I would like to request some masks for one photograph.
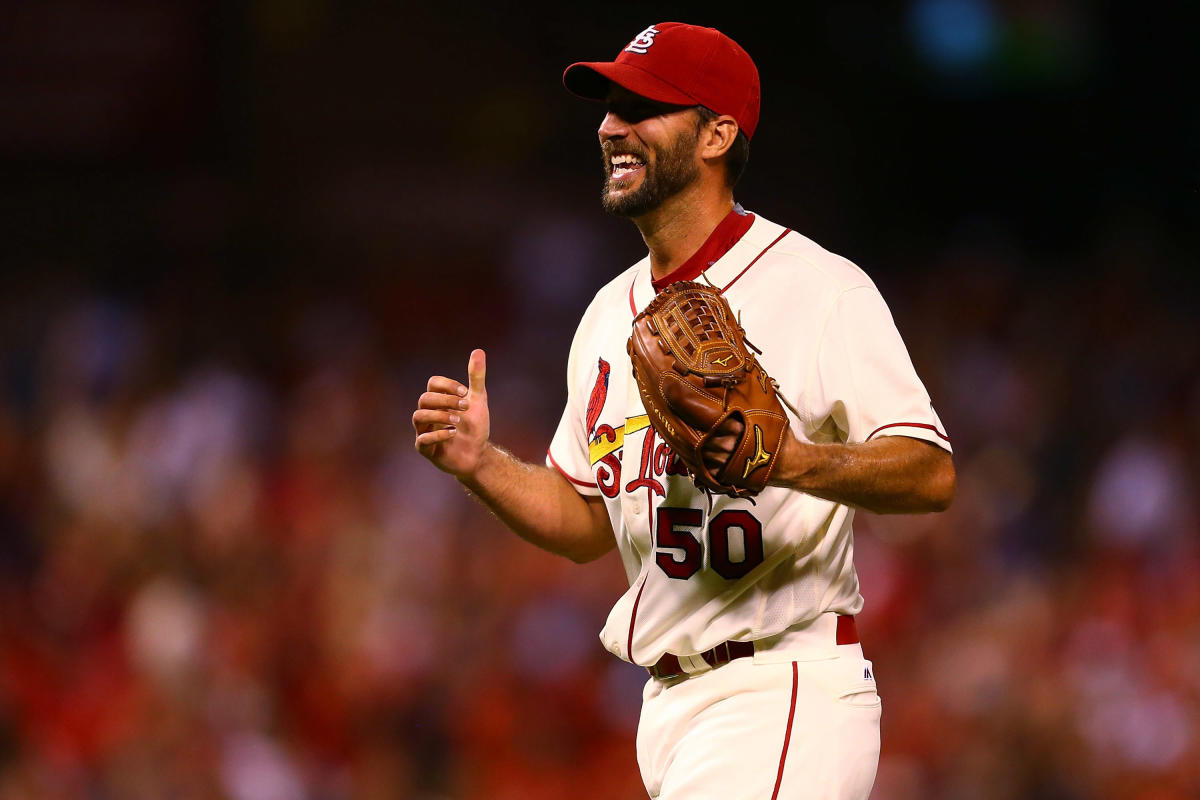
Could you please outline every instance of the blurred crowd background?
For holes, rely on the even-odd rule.
[[[867,605],[859,625],[884,698],[883,749],[875,800],[1178,800],[1200,797],[1200,338],[1197,321],[1200,118],[1191,23],[1168,7],[1061,0],[934,0],[797,3],[775,9],[635,4],[589,8],[271,0],[249,2],[49,0],[6,6],[0,42],[0,800],[514,800],[643,798],[632,746],[644,672],[603,652],[596,635],[625,578],[614,556],[579,567],[525,546],[412,450],[411,412],[429,374],[463,376],[471,347],[487,349],[494,436],[522,457],[540,461],[561,411],[569,337],[592,292],[643,252],[634,227],[599,211],[598,108],[561,90],[560,71],[570,61],[608,59],[647,24],[674,19],[719,26],[752,52],[763,76],[763,116],[738,200],[861,264],[879,283],[953,441],[960,483],[954,508],[940,516],[858,517],[856,555]]]

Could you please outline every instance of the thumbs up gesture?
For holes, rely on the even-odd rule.
[[[489,440],[490,432],[490,418],[485,387],[486,355],[482,349],[477,349],[471,352],[468,364],[468,385],[448,377],[436,376],[429,378],[426,392],[421,395],[412,419],[415,432],[415,449],[440,469],[461,479],[470,477],[478,467]]]

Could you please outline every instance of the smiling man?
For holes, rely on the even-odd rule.
[[[853,518],[856,507],[884,514],[941,511],[952,501],[955,479],[949,439],[914,368],[884,300],[863,270],[794,231],[750,213],[734,201],[733,190],[746,165],[760,107],[758,72],[748,53],[716,29],[667,22],[644,29],[612,62],[579,62],[567,68],[562,81],[576,95],[606,104],[598,133],[604,164],[603,208],[636,224],[648,255],[600,289],[577,328],[568,359],[568,401],[543,466],[522,462],[491,442],[483,350],[470,354],[467,383],[433,376],[413,416],[416,449],[460,481],[517,533],[538,546],[581,562],[618,548],[630,587],[616,602],[599,637],[608,651],[648,670],[637,744],[639,765],[650,796],[662,800],[863,799],[869,795],[878,763],[880,706],[872,663],[865,659],[854,619],[864,606],[853,562]],[[745,328],[791,412],[768,485],[753,498],[714,497],[703,490],[656,432],[644,409],[626,350],[633,320],[667,285],[696,279],[718,287]],[[729,460],[744,427],[732,416],[705,447],[705,465],[719,469]]]
[[[651,213],[669,199],[683,192],[696,181],[701,172],[693,156],[706,118],[693,106],[682,107],[650,101],[614,84],[606,90],[607,105],[615,112],[604,122],[610,132],[600,131],[603,166],[608,177],[602,193],[602,203],[605,210],[616,215],[635,218]],[[653,139],[634,141],[618,131],[622,123],[661,128],[661,132],[671,139],[665,143],[656,143]],[[646,131],[651,138],[654,132]]]

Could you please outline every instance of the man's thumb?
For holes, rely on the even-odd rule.
[[[471,393],[485,393],[486,355],[484,350],[480,349],[472,350],[468,365],[469,389]]]

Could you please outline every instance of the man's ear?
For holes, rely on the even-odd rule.
[[[705,159],[717,158],[725,154],[733,144],[736,138],[739,128],[732,116],[722,115],[706,124],[701,134],[701,157]]]

